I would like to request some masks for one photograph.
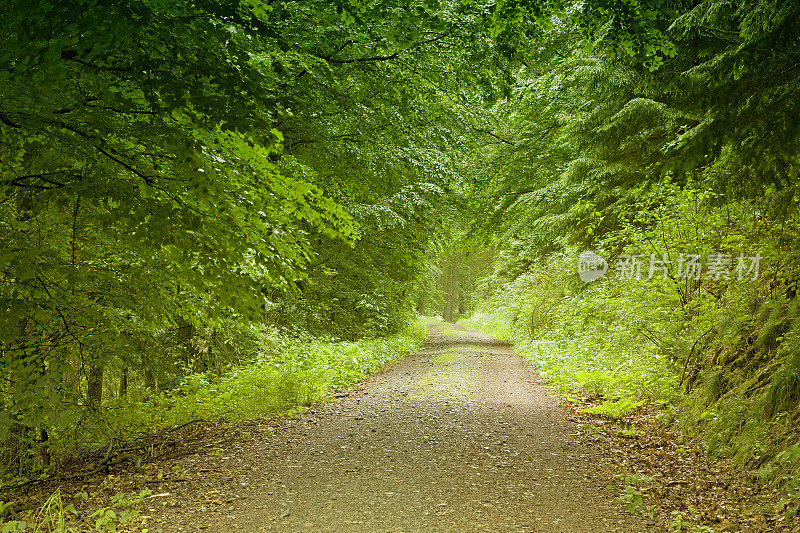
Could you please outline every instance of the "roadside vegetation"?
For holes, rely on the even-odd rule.
[[[374,373],[387,364],[418,349],[427,332],[426,322],[420,319],[413,322],[404,331],[385,337],[355,341],[338,341],[274,334],[265,338],[255,362],[232,366],[219,375],[211,373],[196,373],[186,376],[180,385],[159,395],[149,394],[145,391],[132,392],[128,399],[107,402],[103,420],[108,423],[73,437],[79,443],[93,442],[100,446],[111,439],[123,442],[138,434],[156,432],[184,425],[193,421],[221,420],[234,422],[255,418],[291,414],[307,406],[321,401]],[[114,428],[111,434],[106,433],[107,428]]]
[[[797,282],[800,275],[800,203],[797,158],[786,147],[797,143],[796,102],[783,98],[794,91],[785,69],[797,58],[779,51],[779,42],[797,42],[800,35],[789,3],[769,14],[760,2],[703,2],[672,17],[666,31],[675,47],[675,57],[665,57],[663,67],[653,70],[636,61],[611,61],[602,47],[589,51],[555,40],[543,51],[553,62],[530,71],[511,99],[496,108],[507,130],[488,158],[494,188],[489,205],[475,205],[491,224],[479,226],[497,251],[492,269],[472,283],[476,312],[465,322],[514,343],[561,393],[594,397],[596,414],[619,418],[647,404],[665,425],[674,425],[701,442],[708,454],[731,459],[785,495],[781,505],[789,515],[798,512],[800,475],[797,434],[800,412]],[[588,283],[579,279],[579,253],[592,250],[607,260],[606,276]],[[695,256],[703,271],[686,274],[686,261]],[[633,258],[642,270],[620,275]]]
[[[145,0],[119,2],[10,0],[0,21],[0,424],[0,489],[16,491],[52,477],[65,457],[116,456],[141,434],[171,430],[196,420],[237,420],[291,412],[365,376],[419,345],[422,314],[466,322],[514,343],[560,393],[595,398],[594,413],[616,419],[646,407],[703,442],[708,453],[731,458],[784,493],[786,514],[800,507],[800,305],[796,296],[800,279],[800,97],[800,4],[792,0],[571,2],[434,0],[337,2],[234,0],[208,2]],[[578,255],[590,249],[607,260],[609,274],[587,284],[578,277]],[[695,277],[680,274],[682,256],[717,266]],[[614,275],[620,260],[641,258],[640,273],[623,279]]]

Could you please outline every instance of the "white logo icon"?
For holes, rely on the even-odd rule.
[[[590,282],[596,280],[605,276],[608,270],[608,263],[600,256],[594,252],[590,251],[585,251],[579,254],[578,268],[578,272],[581,280],[585,282]]]

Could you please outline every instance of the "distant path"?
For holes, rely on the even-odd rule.
[[[225,458],[226,467],[234,470],[223,487],[207,482],[200,493],[188,494],[157,522],[149,522],[150,531],[349,531],[388,532],[471,531],[632,532],[647,531],[645,524],[613,503],[612,481],[601,469],[601,454],[576,436],[577,427],[538,382],[530,365],[505,345],[485,335],[464,331],[452,326],[434,326],[423,350],[393,365],[338,402],[332,402],[281,427],[273,435],[263,434]],[[198,456],[187,470],[202,471],[205,459]]]

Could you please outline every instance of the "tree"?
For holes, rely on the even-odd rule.
[[[264,9],[248,3],[127,2],[104,5],[76,0],[48,3],[22,1],[7,3],[0,31],[4,46],[0,59],[0,255],[2,403],[0,435],[6,436],[13,424],[24,429],[14,433],[22,439],[37,425],[63,431],[72,419],[64,413],[80,410],[84,374],[90,374],[85,395],[99,400],[102,393],[102,368],[108,361],[122,361],[153,373],[154,356],[141,348],[182,321],[205,326],[227,318],[242,320],[260,315],[264,287],[293,285],[311,256],[311,234],[352,239],[352,219],[314,185],[279,173],[274,162],[280,155],[282,136],[273,126],[275,82],[254,54],[277,53],[262,38]]]

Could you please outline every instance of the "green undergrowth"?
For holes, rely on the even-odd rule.
[[[542,267],[520,277],[493,294],[473,316],[462,321],[465,326],[482,330],[514,345],[516,351],[534,363],[538,371],[557,392],[564,394],[586,394],[599,402],[594,414],[617,418],[631,412],[645,403],[664,404],[673,401],[676,395],[677,374],[674,365],[645,335],[655,319],[661,321],[662,311],[652,304],[656,296],[649,293],[659,290],[630,284],[602,284],[584,286],[574,279],[562,275],[571,268],[566,256],[558,256]]]
[[[616,400],[606,400],[601,404],[584,410],[584,412],[591,414],[614,419],[619,419],[633,412],[642,405],[644,402],[633,399],[629,397],[624,397]]]
[[[712,193],[667,190],[634,208],[624,228],[597,243],[595,249],[612,263],[619,253],[640,254],[646,267],[649,258],[697,253],[708,263],[710,255],[723,251],[730,259],[731,275],[717,278],[704,275],[701,280],[642,275],[641,279],[620,279],[613,275],[585,284],[577,276],[578,249],[573,248],[527,263],[522,272],[510,276],[496,273],[509,265],[496,265],[496,272],[486,280],[486,297],[472,317],[464,321],[465,326],[483,330],[513,344],[518,352],[531,360],[553,388],[562,394],[587,395],[599,402],[591,413],[617,419],[645,404],[657,410],[660,422],[680,428],[684,435],[697,441],[709,455],[729,458],[784,495],[781,512],[791,514],[800,511],[800,451],[797,430],[800,420],[800,263],[800,210],[788,211],[779,224],[770,225],[753,216],[754,206],[747,202],[719,204]],[[755,279],[733,276],[737,256],[761,256],[760,271]]]
[[[0,502],[0,533],[75,533],[91,531],[113,533],[119,531],[125,531],[137,521],[142,513],[143,501],[153,493],[150,489],[144,489],[136,493],[118,493],[110,497],[110,506],[97,509],[89,515],[83,515],[70,503],[66,503],[62,498],[61,489],[56,489],[38,508],[22,512],[15,520],[3,520],[3,508],[13,506],[13,502]],[[71,499],[74,501],[87,500],[89,496],[84,490],[75,494]],[[144,528],[143,533],[149,531]]]
[[[419,349],[427,333],[429,320],[418,318],[410,323],[404,331],[390,336],[350,342],[316,338],[305,335],[269,333],[259,341],[257,353],[251,362],[231,366],[221,372],[212,371],[188,373],[178,386],[155,394],[131,394],[131,399],[110,398],[67,434],[51,433],[49,443],[50,454],[57,460],[95,450],[105,450],[110,442],[123,443],[196,421],[236,422],[259,417],[289,415],[375,373],[385,365]],[[13,486],[26,479],[7,477],[0,486]]]
[[[421,319],[414,322],[402,333],[387,337],[349,342],[318,340],[300,340],[276,335],[265,343],[265,352],[253,363],[234,367],[218,377],[204,373],[188,375],[180,387],[141,402],[112,404],[108,406],[108,421],[124,433],[152,431],[179,425],[195,419],[237,421],[268,415],[291,413],[305,406],[324,399],[333,392],[344,388],[376,372],[386,364],[418,349],[427,332],[427,324]]]
[[[759,480],[773,485],[785,494],[780,511],[789,514],[796,514],[800,508],[800,455],[797,430],[800,420],[800,308],[797,300],[775,290],[753,288],[750,292],[724,302],[723,312],[716,317],[712,331],[703,342],[703,347],[688,365],[685,386],[690,392],[678,422],[685,430],[702,436],[709,454],[727,456],[753,471]]]

